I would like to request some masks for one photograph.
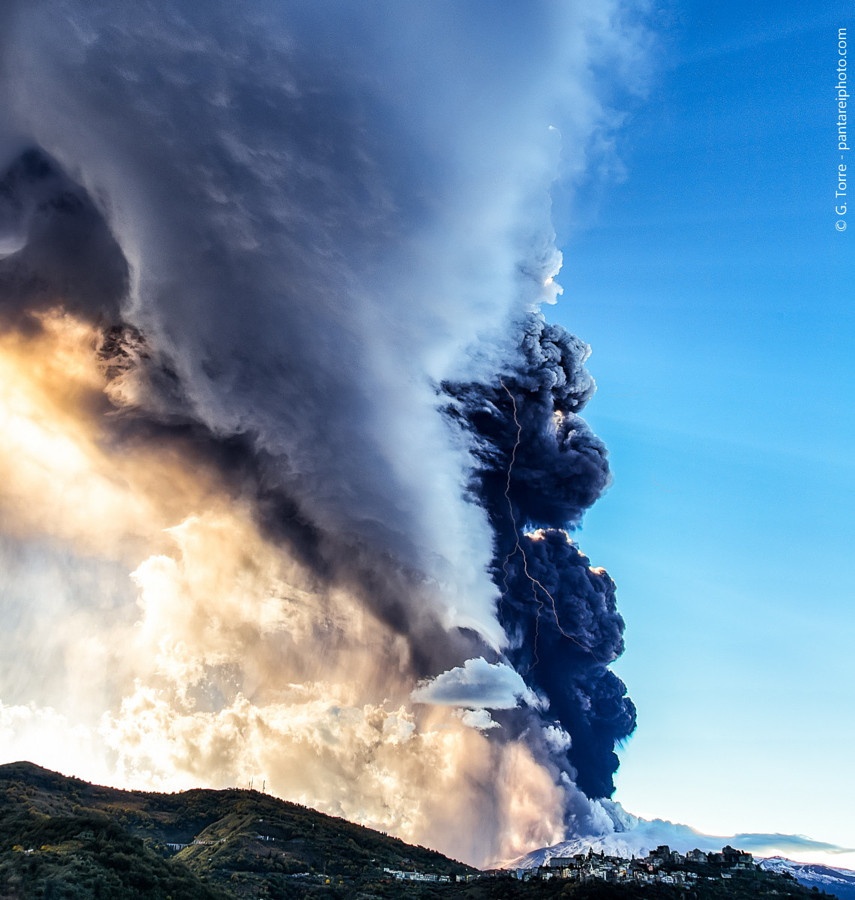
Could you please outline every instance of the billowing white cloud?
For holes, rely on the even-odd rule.
[[[411,694],[412,699],[419,703],[463,707],[471,709],[511,709],[522,703],[539,709],[543,703],[525,683],[520,674],[511,667],[502,663],[489,663],[482,657],[465,660],[463,666],[453,668],[421,683]]]
[[[501,727],[499,723],[494,720],[487,709],[481,708],[476,709],[461,709],[457,711],[457,715],[463,723],[469,727],[482,731],[486,731]]]

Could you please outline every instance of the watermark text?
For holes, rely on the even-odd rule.
[[[848,87],[847,55],[848,43],[847,28],[843,27],[837,31],[837,71],[836,97],[837,111],[837,148],[839,159],[837,164],[834,214],[836,215],[835,229],[840,232],[847,230],[848,186],[848,177],[847,154],[850,149],[848,143],[847,120],[848,102],[850,98]]]

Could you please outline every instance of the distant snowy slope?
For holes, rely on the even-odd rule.
[[[536,868],[555,856],[571,856],[591,850],[622,858],[643,857],[661,844],[683,853],[696,848],[706,852],[716,852],[728,845],[753,854],[759,859],[779,860],[800,870],[794,876],[813,886],[822,884],[818,880],[806,881],[816,872],[827,878],[836,878],[834,892],[843,900],[855,900],[855,875],[849,870],[824,865],[792,862],[788,857],[810,854],[814,859],[819,854],[839,859],[842,853],[847,862],[852,856],[851,850],[798,835],[744,833],[732,835],[708,835],[688,826],[660,819],[646,820],[628,813],[617,802],[599,801],[603,814],[603,826],[600,834],[570,840],[536,850],[514,860],[503,861],[500,865],[505,868]],[[851,893],[841,893],[837,885],[849,889]]]
[[[554,857],[565,857],[588,852],[589,848],[595,852],[617,857],[626,858],[645,856],[651,850],[664,843],[676,849],[677,845],[672,834],[663,835],[661,840],[656,838],[655,829],[650,829],[644,837],[637,831],[607,834],[599,837],[577,838],[531,852],[522,857],[504,864],[504,868],[536,868],[547,863]]]
[[[778,856],[759,860],[762,869],[780,874],[788,873],[793,876],[802,884],[808,887],[814,887],[836,896],[842,900],[855,900],[855,871],[839,868],[815,864],[800,863]]]

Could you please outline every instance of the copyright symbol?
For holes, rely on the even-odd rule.
[[[837,231],[842,232],[847,229],[847,224],[844,220],[840,219],[835,223],[835,227]]]

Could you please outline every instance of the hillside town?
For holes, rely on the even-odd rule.
[[[726,846],[719,852],[709,853],[696,849],[683,854],[665,845],[661,845],[644,857],[627,859],[590,851],[566,857],[555,856],[539,867],[528,869],[517,869],[514,873],[517,878],[524,881],[558,878],[579,881],[603,880],[610,883],[669,884],[689,887],[700,880],[732,879],[734,872],[756,870],[752,854]]]
[[[539,867],[514,869],[510,874],[522,881],[561,879],[573,881],[602,881],[614,884],[667,884],[690,887],[702,880],[729,880],[738,871],[752,871],[757,869],[752,854],[726,846],[719,852],[709,853],[696,849],[683,854],[665,845],[660,845],[645,857],[628,859],[596,853],[592,850],[571,856],[555,856]],[[383,873],[398,881],[413,882],[445,883],[455,881],[471,881],[507,873],[496,870],[473,875],[452,876],[408,870],[385,868]]]

